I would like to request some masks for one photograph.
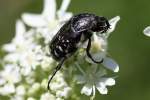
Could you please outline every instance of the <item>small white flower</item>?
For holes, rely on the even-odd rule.
[[[25,69],[27,69],[26,67],[25,69],[22,68],[20,68],[24,70],[21,70],[21,74],[25,75],[25,80],[27,82],[27,84],[31,86],[32,84],[34,84],[36,81],[35,80],[37,79],[35,77],[36,74],[35,74],[36,73],[35,70],[32,71],[30,71],[30,73],[28,73],[28,69],[27,72],[23,72],[23,71],[26,71]],[[28,74],[27,74],[28,73]]]
[[[20,71],[19,67],[11,64],[7,64],[4,68],[5,69],[1,71],[0,74],[0,80],[5,80],[9,83],[17,83],[21,81],[21,75],[19,71]],[[11,72],[11,76],[10,74]]]
[[[41,47],[39,46],[37,46],[33,49],[25,50],[27,51],[23,53],[20,59],[20,65],[24,67],[28,67],[31,66],[34,70],[38,64],[39,65],[41,60],[42,60],[44,55],[43,52],[42,50],[41,52]]]
[[[106,86],[110,86],[115,85],[115,80],[113,78],[109,78],[108,76],[108,78],[104,75],[106,75],[106,70],[101,68],[99,70],[96,65],[94,66],[95,65],[91,66],[86,72],[82,71],[84,72],[83,75],[77,75],[76,78],[78,84],[85,84],[82,89],[81,92],[81,93],[86,95],[89,96],[93,93],[93,96],[95,96],[95,88],[102,94],[107,94],[108,91]]]
[[[19,61],[21,68],[21,73],[26,76],[27,74],[28,76],[31,72],[31,71],[35,70],[38,65],[40,65],[42,60],[43,60],[44,56],[44,52],[42,51],[40,46],[37,46],[33,49],[25,50],[27,51],[23,53],[20,57]]]
[[[149,26],[145,28],[143,32],[145,35],[150,37],[150,26]]]
[[[44,78],[41,83],[41,88],[46,89],[47,89],[47,78]]]
[[[42,62],[41,63],[41,67],[43,70],[44,71],[49,72],[47,71],[52,70],[53,67],[50,65],[53,65],[54,61],[54,59],[50,57],[44,56]]]
[[[34,33],[32,32],[34,31],[30,31],[26,32],[26,30],[25,26],[21,20],[17,20],[16,25],[16,31],[15,36],[12,41],[11,43],[7,44],[6,43],[3,47],[4,50],[11,53],[18,52],[23,52],[23,50],[27,50],[29,48],[34,48],[35,47],[35,43],[33,43],[33,37],[27,38],[29,36]]]
[[[63,74],[61,72],[57,72],[57,73],[51,83],[50,88],[52,90],[57,92],[58,90],[62,90],[64,88],[68,87],[68,85],[65,80],[64,81]]]
[[[103,59],[102,65],[111,70],[115,72],[118,72],[119,70],[119,66],[114,60],[109,57],[107,57],[107,40],[105,38],[101,37],[98,37],[95,33],[93,36],[92,46],[91,44],[91,51],[90,49],[93,58],[95,59],[93,60],[99,61],[101,61]],[[91,63],[94,64],[94,62],[93,61],[92,62],[90,58],[86,57],[86,60]]]
[[[94,60],[99,61],[100,61],[106,56],[107,48],[107,40],[105,38],[98,36],[95,34],[94,33],[92,39],[93,39],[91,43],[91,50],[90,51]],[[87,57],[87,61],[91,62],[89,63],[95,63],[92,61]]]
[[[34,36],[32,36],[34,32],[32,30],[27,32],[26,31],[25,27],[22,21],[18,20],[20,21],[17,21],[16,26],[16,36],[14,37],[12,42],[3,46],[3,49],[9,53],[4,57],[4,61],[14,63],[19,63],[20,68],[21,66],[20,72],[21,70],[22,75],[26,75],[25,76],[30,74],[32,70],[36,69],[36,66],[39,65],[41,60],[43,59],[44,53],[41,48],[41,45],[37,44],[32,40],[34,40]]]
[[[24,36],[25,30],[26,30],[24,25],[21,20],[17,20],[16,25],[16,31],[14,39],[13,37],[12,43],[6,44],[3,46],[3,49],[8,52],[15,52],[16,50],[19,46],[19,45],[23,45],[24,43]]]
[[[3,95],[11,95],[9,94],[15,93],[15,88],[14,84],[6,83],[8,84],[6,84],[2,87],[0,87],[0,94]]]
[[[92,44],[91,47],[91,51],[90,49],[93,58],[95,59],[93,60],[100,61],[103,59],[103,61],[102,65],[103,65],[107,68],[115,72],[118,72],[119,70],[119,65],[112,59],[108,57],[107,56],[107,45],[108,47],[107,38],[109,37],[110,33],[114,31],[115,28],[117,23],[120,19],[120,18],[121,17],[117,16],[113,18],[110,20],[109,19],[110,27],[110,28],[106,33],[102,34],[99,33],[93,34],[93,40],[91,44]],[[95,63],[92,61],[91,61],[88,57],[87,60],[87,61],[91,63]]]
[[[57,98],[58,97],[67,99],[68,98],[71,91],[71,88],[70,87],[66,87],[62,90],[58,90],[56,93]]]
[[[64,81],[63,74],[61,72],[57,72],[57,73],[52,81],[50,85],[50,90],[52,90],[56,92],[56,96],[60,98],[66,98],[66,99],[70,96],[71,90],[71,86],[70,88],[65,80]]]
[[[40,83],[35,83],[29,88],[28,93],[30,95],[32,95],[36,93],[40,88]]]
[[[41,95],[40,100],[56,100],[56,97],[53,95],[49,93],[45,93]]]
[[[11,62],[15,63],[19,61],[24,53],[25,52],[28,50],[31,50],[37,47],[37,44],[33,42],[33,37],[32,35],[29,39],[28,36],[29,35],[30,37],[30,34],[34,33],[31,31],[27,32],[25,31],[25,27],[22,21],[21,22],[20,20],[16,22],[16,32],[15,36],[12,41],[12,42],[7,44],[3,46],[3,49],[9,53],[10,54],[8,54],[4,57],[4,61]]]
[[[22,85],[20,85],[16,87],[16,94],[21,96],[25,95],[26,91],[24,86]]]

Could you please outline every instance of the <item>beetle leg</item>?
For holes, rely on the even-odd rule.
[[[88,38],[88,44],[86,50],[87,56],[95,63],[102,63],[103,62],[103,58],[101,61],[95,61],[89,51],[90,51],[91,45],[91,38]]]
[[[57,72],[58,71],[59,71],[65,60],[65,58],[62,58],[60,62],[55,69],[52,74],[52,75],[48,81],[47,89],[49,90],[50,89],[49,85],[51,81]]]

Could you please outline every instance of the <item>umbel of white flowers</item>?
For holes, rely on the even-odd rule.
[[[107,51],[108,47],[107,39],[114,30],[118,21],[121,20],[119,16],[112,18],[109,22],[111,26],[107,33],[99,35],[97,33],[93,33],[92,42],[91,53],[95,60],[104,59],[104,62],[100,65],[94,63],[86,56],[85,51],[86,43],[82,45],[78,52],[65,63],[62,69],[56,75],[52,81],[50,87],[51,91],[47,91],[47,87],[48,75],[50,78],[50,74],[58,63],[51,58],[46,55],[49,51],[48,44],[52,38],[66,21],[72,17],[72,13],[66,11],[71,0],[62,0],[62,4],[58,10],[56,8],[56,0],[44,0],[44,6],[43,10],[41,14],[37,14],[23,13],[22,15],[22,19],[16,21],[16,31],[15,36],[10,43],[3,45],[2,49],[6,52],[5,56],[1,59],[1,64],[3,67],[0,71],[0,96],[2,96],[11,100],[58,100],[71,99],[80,100],[80,95],[84,94],[91,97],[92,99],[95,97],[96,89],[102,94],[107,94],[108,90],[107,91],[107,86],[111,86],[115,85],[115,80],[114,76],[110,77],[107,76],[107,70],[111,70],[113,74],[119,71],[119,67],[117,63],[107,55]],[[79,84],[84,86],[81,89],[81,94],[77,93],[76,89],[80,89],[81,88],[76,88]],[[30,27],[30,29],[26,30],[26,25]]]

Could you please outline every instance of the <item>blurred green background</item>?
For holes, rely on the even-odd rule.
[[[116,80],[116,85],[113,87],[109,88],[109,92],[108,95],[100,95],[98,92],[96,95],[96,100],[150,100],[150,44],[150,37],[147,37],[142,34],[143,30],[146,26],[150,25],[150,0],[72,0],[68,10],[74,13],[75,14],[83,12],[89,12],[108,17],[109,19],[118,15],[122,18],[118,24],[116,29],[113,33],[109,39],[109,52],[112,57],[119,63],[120,67],[120,71],[118,74],[119,77]],[[43,4],[43,0],[0,0],[0,45],[11,41],[11,40],[14,35],[15,31],[15,21],[19,18],[20,18],[22,13],[27,12],[29,12],[40,13],[42,9]],[[59,5],[60,5],[61,0],[57,0]]]

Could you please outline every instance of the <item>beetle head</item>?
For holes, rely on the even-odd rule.
[[[95,21],[96,25],[92,28],[92,31],[97,32],[103,33],[107,32],[107,31],[110,27],[110,25],[108,21],[105,17],[96,16],[95,19],[96,23]]]

